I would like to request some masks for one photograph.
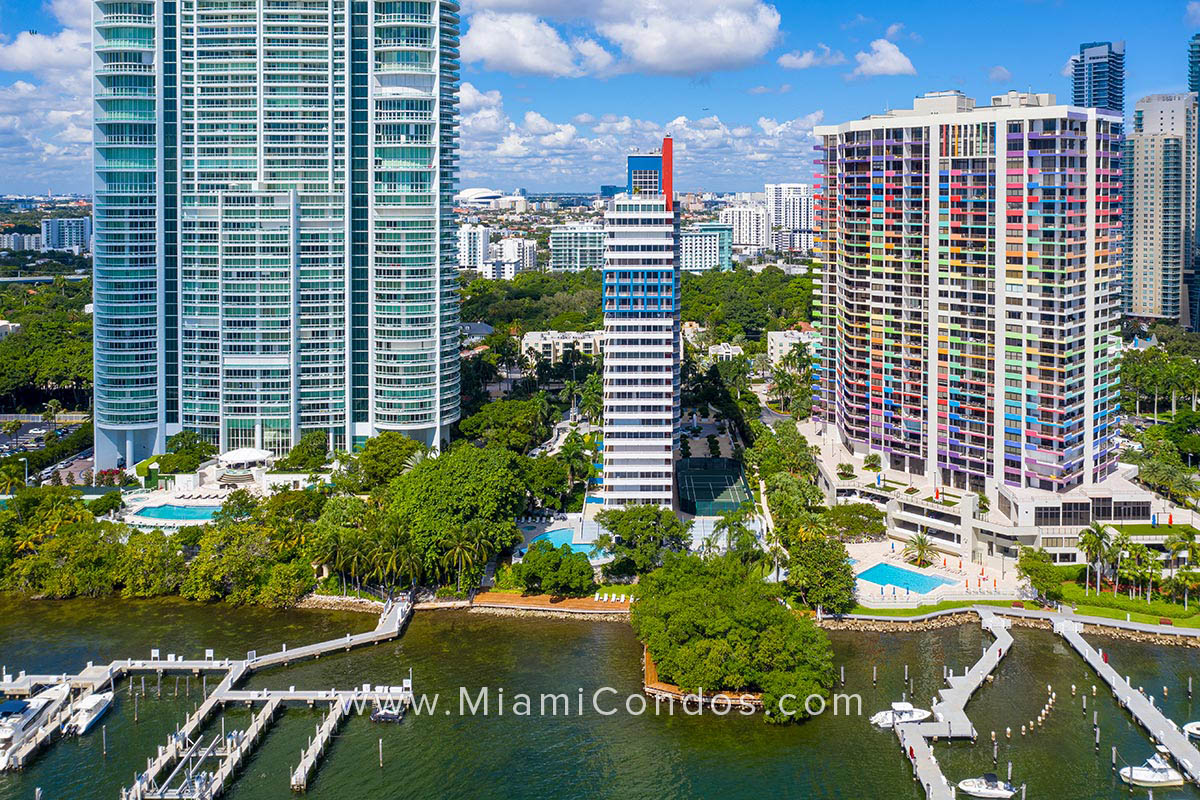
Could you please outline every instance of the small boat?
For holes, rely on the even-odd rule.
[[[113,699],[113,692],[104,692],[90,695],[80,702],[71,718],[64,726],[64,733],[68,735],[84,735],[109,708]]]
[[[1200,739],[1200,721],[1194,721],[1184,725],[1182,729],[1186,735],[1191,738]]]
[[[909,702],[894,702],[890,709],[876,713],[869,719],[870,723],[884,729],[889,729],[899,724],[924,721],[931,716],[931,712],[927,710],[914,708]]]
[[[993,773],[987,773],[982,776],[963,780],[958,783],[958,789],[969,796],[983,798],[1012,798],[1018,790],[1016,786],[1000,779]]]
[[[394,704],[390,703],[383,703],[376,701],[370,717],[371,722],[388,723],[397,723],[402,721],[404,717],[404,706],[399,703]]]
[[[69,685],[64,683],[44,690],[28,700],[10,700],[0,704],[0,771],[12,768],[13,758],[24,743],[35,734],[48,718],[58,711],[66,701],[70,691]]]
[[[1128,766],[1120,769],[1118,774],[1123,781],[1130,785],[1144,787],[1171,787],[1184,785],[1185,781],[1181,773],[1171,767],[1166,759],[1167,749],[1159,745],[1156,754],[1146,761],[1144,765],[1138,767]]]

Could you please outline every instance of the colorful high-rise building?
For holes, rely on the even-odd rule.
[[[629,155],[626,191],[608,202],[604,225],[606,241],[602,301],[604,317],[604,435],[602,500],[605,508],[645,504],[674,507],[674,446],[680,423],[680,372],[682,356],[680,338],[680,215],[673,198],[672,139],[667,137],[658,153]]]
[[[1079,53],[1070,57],[1072,87],[1072,102],[1074,106],[1113,110],[1123,115],[1125,98],[1125,41],[1115,42],[1093,42],[1080,45]]]
[[[913,106],[838,125],[818,126],[817,319],[822,338],[815,366],[815,411],[844,448],[856,454],[879,453],[886,468],[921,477],[926,483],[996,496],[998,486],[1059,492],[1103,481],[1115,468],[1117,453],[1112,440],[1118,412],[1117,347],[1121,242],[1121,114],[1058,104],[1053,95],[1008,92],[982,107],[956,90],[917,97]]]
[[[129,464],[163,451],[168,435],[193,430],[223,450],[250,446],[284,454],[306,431],[325,431],[333,448],[349,449],[380,431],[395,430],[437,447],[459,415],[458,311],[453,190],[457,171],[458,3],[453,0],[366,2],[359,0],[98,0],[92,4],[95,117],[95,411],[97,467]]]

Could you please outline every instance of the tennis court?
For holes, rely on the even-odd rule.
[[[689,458],[680,460],[677,465],[681,509],[686,513],[698,516],[717,516],[737,509],[751,498],[750,490],[740,463],[732,459],[720,458]]]

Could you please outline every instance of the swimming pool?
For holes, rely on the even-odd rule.
[[[153,519],[192,521],[209,521],[215,512],[219,510],[219,506],[183,506],[171,504],[142,507],[133,513],[137,516]]]
[[[941,586],[954,584],[953,581],[903,568],[889,563],[879,563],[856,575],[859,579],[883,586],[892,586],[920,594],[928,593]]]
[[[567,528],[548,531],[537,536],[531,540],[530,545],[540,541],[549,541],[556,549],[565,544],[569,546],[573,552],[583,553],[590,557],[593,549],[591,544],[577,544],[572,542],[574,534],[573,529]]]

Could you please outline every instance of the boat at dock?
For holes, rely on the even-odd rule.
[[[1185,724],[1182,728],[1184,733],[1191,738],[1196,739],[1200,739],[1200,721],[1195,721]]]
[[[960,791],[972,797],[987,798],[1012,798],[1019,789],[1009,782],[999,779],[995,773],[987,773],[982,776],[961,780],[957,786]]]
[[[24,743],[33,737],[46,720],[60,708],[66,700],[70,691],[70,685],[63,683],[44,690],[28,700],[10,700],[0,704],[0,771],[13,767],[13,758]]]
[[[1119,770],[1119,775],[1122,781],[1133,786],[1146,787],[1171,787],[1185,785],[1185,780],[1181,773],[1173,768],[1167,760],[1167,750],[1160,745],[1157,752],[1141,766],[1128,766]]]
[[[893,702],[890,709],[876,713],[869,720],[871,724],[884,729],[890,729],[899,724],[924,721],[932,715],[930,711],[916,708],[907,702]]]
[[[110,707],[114,696],[113,692],[109,691],[90,695],[80,702],[71,718],[64,726],[64,733],[70,735],[84,735]]]

